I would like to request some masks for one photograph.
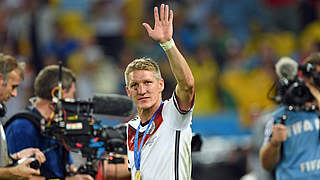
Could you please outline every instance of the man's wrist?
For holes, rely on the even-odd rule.
[[[9,155],[12,160],[16,161],[20,159],[21,157],[20,158],[20,154],[18,151],[17,153],[11,154]]]
[[[271,146],[276,148],[280,147],[281,143],[279,142],[275,142],[275,141],[271,139],[270,142]]]
[[[21,158],[20,153],[18,152],[14,154],[16,155],[15,156],[16,160],[22,159]]]
[[[166,51],[170,49],[175,46],[175,41],[174,43],[173,37],[172,39],[168,41],[163,43],[159,43],[163,50]]]

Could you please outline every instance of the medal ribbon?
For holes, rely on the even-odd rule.
[[[144,132],[144,133],[139,149],[138,148],[138,138],[140,126],[140,122],[139,124],[136,132],[134,146],[134,159],[136,170],[140,170],[141,153],[142,146],[147,133],[149,129],[151,124],[153,121],[155,117],[155,116],[163,103],[162,101],[161,103],[157,110],[153,115],[148,124],[147,128]]]

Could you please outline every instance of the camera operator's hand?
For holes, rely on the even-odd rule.
[[[275,124],[272,129],[272,136],[270,142],[272,146],[276,147],[280,147],[281,143],[285,141],[287,138],[287,129],[285,125],[281,124]]]
[[[14,154],[13,157],[14,159],[19,160],[25,158],[30,157],[34,155],[34,158],[39,161],[40,164],[46,161],[46,157],[45,156],[39,149],[35,148],[29,148],[25,149],[19,152]]]
[[[309,89],[311,93],[317,101],[319,108],[320,106],[320,92],[318,88],[317,88],[308,81],[306,79],[305,82],[306,85]]]
[[[74,176],[68,177],[67,176],[66,180],[94,180],[94,178],[93,178],[89,175],[83,174],[79,174]]]
[[[17,179],[28,179],[32,177],[34,175],[40,175],[40,171],[39,169],[37,170],[34,169],[29,167],[29,165],[33,160],[34,159],[29,159],[24,162],[14,167],[10,168],[10,172],[12,173],[16,180]]]

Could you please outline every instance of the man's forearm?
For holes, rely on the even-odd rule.
[[[42,176],[32,176],[32,177],[28,179],[30,180],[45,180],[46,178]]]
[[[10,170],[10,168],[1,167],[0,170],[0,178],[1,180],[4,179],[9,179],[14,178],[14,176]]]
[[[3,180],[7,180],[18,179],[20,177],[21,179],[21,177],[17,175],[17,173],[14,168],[15,167],[1,167],[0,170],[0,179]]]
[[[274,169],[276,165],[280,160],[280,149],[281,145],[276,145],[269,142],[269,143],[261,148],[260,153],[260,160],[263,168],[270,171]]]
[[[178,47],[174,46],[173,47],[165,51],[168,57],[171,69],[177,81],[177,92],[180,96],[182,94],[181,99],[184,102],[191,100],[193,96],[194,86],[194,78],[188,64],[183,56],[177,48]],[[183,91],[182,93],[179,91]]]

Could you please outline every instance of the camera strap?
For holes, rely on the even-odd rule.
[[[36,128],[40,129],[40,122],[42,118],[43,118],[39,112],[30,107],[27,107],[25,110],[14,115],[5,123],[4,128],[5,130],[14,120],[19,119],[26,119],[30,121]]]

